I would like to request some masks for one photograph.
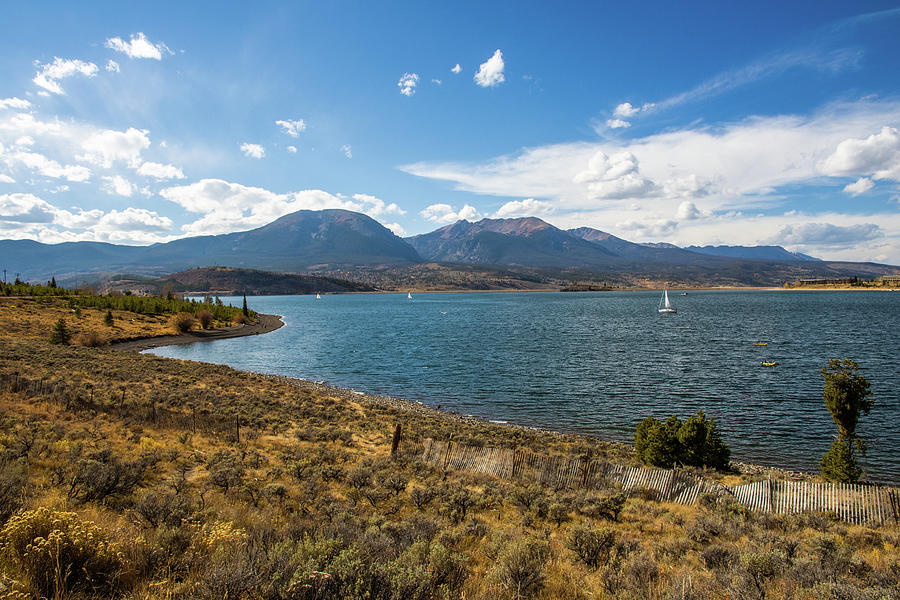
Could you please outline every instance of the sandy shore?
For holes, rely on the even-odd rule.
[[[110,349],[125,351],[140,351],[156,347],[187,344],[206,341],[264,334],[278,329],[284,325],[280,315],[268,315],[259,313],[257,322],[244,325],[237,325],[218,329],[197,331],[179,335],[171,335],[137,339],[114,343],[110,345]]]

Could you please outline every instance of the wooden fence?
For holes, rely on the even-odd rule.
[[[651,490],[659,500],[689,505],[696,503],[701,494],[729,495],[750,510],[780,514],[800,513],[804,511],[831,512],[848,523],[876,525],[900,521],[900,493],[895,487],[767,480],[731,487],[701,477],[689,471],[624,466],[603,461],[538,454],[498,448],[470,446],[453,442],[426,439],[422,447],[421,456],[424,461],[448,470],[463,470],[528,483],[536,483],[556,489],[573,488],[597,488],[610,483],[620,485],[625,492],[640,488]]]

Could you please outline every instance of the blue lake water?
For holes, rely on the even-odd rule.
[[[486,419],[595,436],[616,441],[631,441],[635,425],[647,415],[686,417],[700,409],[717,420],[735,459],[815,472],[836,430],[821,397],[823,382],[819,370],[831,357],[858,361],[877,399],[870,414],[862,418],[858,431],[871,445],[863,464],[871,480],[900,484],[900,387],[898,337],[900,330],[900,292],[692,291],[684,297],[677,291],[669,294],[679,313],[672,315],[657,314],[657,292],[416,294],[411,301],[401,294],[255,297],[247,300],[255,311],[283,315],[286,326],[266,335],[154,349],[160,356],[227,364],[240,369],[324,381],[332,385],[413,400]],[[754,346],[756,340],[768,340],[768,347]],[[775,367],[762,367],[763,361],[778,361]],[[241,298],[224,300],[239,306]]]

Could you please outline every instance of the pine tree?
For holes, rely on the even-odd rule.
[[[242,312],[245,317],[249,317],[249,312],[247,304],[246,295],[244,295],[243,298],[243,303]]]
[[[109,326],[113,326],[113,316],[111,312],[111,310],[108,310],[104,318],[104,321],[105,325]]]
[[[832,359],[820,371],[825,381],[823,395],[826,406],[838,428],[838,439],[833,442],[830,449],[823,457],[820,463],[826,480],[844,483],[855,483],[863,473],[857,464],[855,453],[864,454],[865,448],[863,441],[857,438],[855,433],[861,413],[868,414],[875,400],[870,389],[870,382],[863,376],[858,373],[858,364],[851,360],[842,360]]]
[[[63,318],[59,318],[52,330],[49,340],[51,343],[58,344],[67,345],[71,337],[71,333],[67,330],[66,324]]]

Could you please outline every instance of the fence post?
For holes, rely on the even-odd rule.
[[[396,455],[401,439],[401,425],[399,422],[396,426],[393,436],[391,450],[391,455],[392,457]]]

